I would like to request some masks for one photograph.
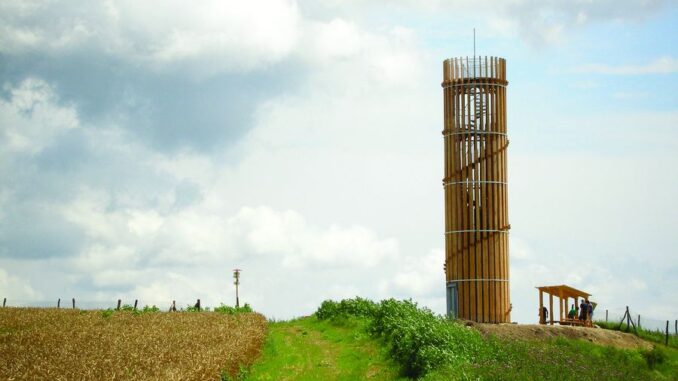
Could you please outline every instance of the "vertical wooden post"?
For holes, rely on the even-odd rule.
[[[135,299],[134,304],[134,308],[135,312],[137,309],[137,305],[138,301],[139,300]]]
[[[3,309],[6,305],[6,300],[8,299],[4,298],[3,301]]]
[[[118,299],[117,301],[117,305],[116,310],[118,310],[119,311],[121,307],[121,299]]]
[[[666,323],[666,328],[665,345],[669,346],[668,345],[669,337],[669,320],[667,320]]]
[[[539,322],[542,324],[546,324],[546,323],[543,312],[543,291],[539,290],[539,313],[538,311],[539,317]]]
[[[240,272],[243,270],[238,269],[234,269],[233,271],[234,283],[236,290],[236,308],[239,308],[239,296]]]
[[[197,306],[198,311],[201,311],[201,304],[200,299],[197,299],[196,308]]]
[[[605,313],[606,319],[605,317],[606,324],[608,321],[608,311],[606,308],[606,315]]]
[[[75,306],[75,298],[72,298],[72,307],[73,309],[77,308]]]
[[[59,297],[57,304],[57,309],[61,308],[60,307],[60,299]]]
[[[678,320],[675,320],[675,325],[674,332],[677,336],[678,334]]]
[[[549,293],[549,314],[550,324],[552,325],[554,324],[553,315],[553,295]]]
[[[638,314],[637,321],[637,326],[640,330],[641,327],[641,323],[640,314]]]

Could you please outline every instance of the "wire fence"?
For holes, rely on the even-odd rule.
[[[673,347],[678,347],[678,319],[668,320],[659,319],[642,315],[640,311],[631,309],[628,306],[624,308],[607,309],[603,311],[604,316],[594,316],[595,321],[605,328],[628,332],[647,340],[658,342]]]
[[[635,325],[639,328],[650,331],[666,331],[666,322],[669,321],[669,333],[674,335],[678,334],[678,328],[676,325],[676,319],[659,319],[654,317],[643,315],[641,310],[636,310],[629,307],[629,312],[631,319]],[[593,319],[597,321],[605,321],[609,323],[620,323],[626,312],[626,307],[619,308],[609,309],[602,311],[595,311]]]
[[[55,300],[24,300],[3,298],[2,307],[44,308],[55,308],[89,310],[101,310],[121,308],[124,306],[130,306],[134,308],[142,309],[146,306],[151,307],[155,306],[162,311],[169,311],[173,309],[178,310],[186,309],[188,307],[193,307],[197,305],[203,308],[208,306],[198,304],[200,299],[192,300],[166,300],[126,299],[120,299],[112,301],[92,300],[80,300],[76,298],[59,298]]]

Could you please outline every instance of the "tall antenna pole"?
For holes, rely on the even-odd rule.
[[[476,39],[475,28],[473,28],[473,45],[474,61],[476,57]]]

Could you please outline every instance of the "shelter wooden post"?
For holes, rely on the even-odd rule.
[[[539,290],[539,322],[542,324],[546,324],[546,323],[543,312],[543,291]]]
[[[549,294],[549,314],[550,324],[552,325],[554,324],[553,315],[553,295],[551,294]]]

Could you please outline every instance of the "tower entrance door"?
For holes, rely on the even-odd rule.
[[[447,315],[449,318],[456,319],[458,316],[458,295],[457,282],[449,282],[447,285]]]

